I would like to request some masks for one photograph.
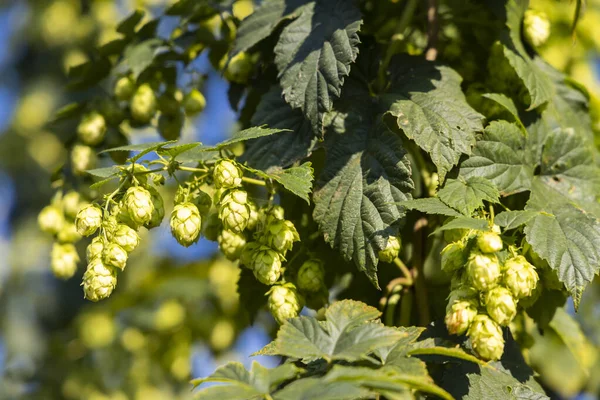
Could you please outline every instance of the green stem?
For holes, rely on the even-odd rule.
[[[187,167],[185,166],[180,165],[176,168],[182,171],[193,172],[208,172],[208,169],[204,168]]]
[[[399,267],[399,268],[402,272],[406,278],[409,283],[409,286],[413,284],[413,278],[411,273],[407,266],[406,266],[398,256],[394,260],[394,264]]]
[[[247,183],[256,185],[261,186],[265,186],[267,185],[265,181],[260,180],[252,178],[246,177],[242,177],[242,181]]]
[[[385,314],[384,321],[385,319],[385,325],[390,326],[394,326],[394,321],[396,308],[397,304],[401,301],[402,297],[400,293],[396,293],[388,298]]]
[[[413,292],[407,288],[404,291],[404,295],[402,296],[402,300],[400,306],[400,316],[398,326],[411,326],[411,318],[413,303]]]

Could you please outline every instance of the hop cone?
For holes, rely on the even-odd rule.
[[[260,246],[254,253],[252,257],[252,269],[255,276],[260,282],[266,285],[272,285],[277,282],[281,275],[281,259],[279,253],[266,246]]]
[[[284,215],[285,213],[283,207],[276,205],[272,205],[271,207],[265,208],[260,209],[258,213],[258,218],[259,228],[261,229],[269,225],[271,222],[279,220],[284,220]]]
[[[223,230],[218,237],[218,241],[220,249],[227,258],[232,261],[237,260],[240,256],[246,244],[246,241],[244,236],[240,234],[226,230]]]
[[[122,247],[115,243],[110,243],[104,247],[102,255],[102,260],[105,265],[114,267],[122,270],[125,268],[128,257],[127,253]]]
[[[213,179],[216,187],[230,189],[235,188],[241,186],[242,182],[242,177],[243,175],[241,169],[237,166],[235,162],[227,159],[223,159],[218,161],[215,165],[213,173]]]
[[[116,98],[120,101],[129,101],[133,95],[135,91],[135,83],[131,77],[127,76],[123,76],[116,81],[114,88],[114,93]]]
[[[78,232],[77,228],[74,223],[69,222],[65,222],[62,229],[58,232],[57,237],[58,241],[62,243],[74,243],[80,240],[82,236]]]
[[[493,232],[483,232],[478,235],[477,239],[477,243],[480,250],[484,253],[494,253],[501,250],[503,247],[502,239],[497,233]]]
[[[497,257],[494,255],[488,255],[474,252],[470,255],[467,267],[467,276],[472,286],[478,290],[485,290],[496,285],[500,278],[501,272]]]
[[[225,229],[238,233],[242,232],[247,226],[250,215],[250,210],[247,199],[247,192],[237,189],[233,189],[223,195],[220,201],[219,216]]]
[[[170,225],[172,234],[181,245],[187,247],[196,242],[199,237],[201,229],[201,217],[198,209],[194,204],[187,202],[175,206],[171,214]]]
[[[524,35],[526,40],[535,47],[543,45],[550,36],[551,26],[547,16],[543,11],[527,10],[524,17]]]
[[[196,89],[192,89],[184,98],[183,103],[184,111],[187,116],[194,116],[203,111],[206,105],[206,99],[200,91]]]
[[[89,236],[93,234],[101,227],[103,218],[103,214],[102,210],[98,207],[90,204],[91,205],[84,206],[78,213],[75,220],[75,224],[77,228],[78,233],[83,236]]]
[[[474,288],[467,286],[463,285],[451,291],[447,299],[448,301],[446,310],[447,314],[455,303],[466,301],[473,301],[477,302],[478,296],[478,292]]]
[[[531,296],[536,288],[539,278],[534,266],[529,263],[523,256],[516,256],[505,261],[504,266],[504,283],[514,296],[517,299]]]
[[[388,239],[385,249],[380,251],[378,255],[379,259],[384,262],[391,263],[398,256],[401,246],[401,242],[399,238],[391,235]]]
[[[468,332],[473,348],[482,359],[489,360],[497,360],[501,358],[504,350],[504,341],[501,328],[489,317],[486,315],[480,314],[475,317]]]
[[[74,174],[79,175],[85,175],[87,170],[95,168],[97,161],[97,155],[91,147],[84,145],[78,144],[72,147],[71,154],[71,163],[72,169]]]
[[[139,186],[131,187],[127,190],[123,199],[123,203],[125,206],[128,214],[132,221],[138,225],[143,225],[151,221],[154,210],[154,206],[151,193],[146,189]]]
[[[75,246],[71,244],[62,244],[54,243],[51,253],[51,267],[55,276],[61,279],[69,279],[74,275],[77,269],[77,265],[80,259]]]
[[[283,324],[287,319],[297,317],[304,306],[304,300],[293,285],[288,283],[288,284],[275,286],[269,291],[268,306],[271,313],[279,324]]]
[[[517,310],[516,302],[512,295],[511,291],[503,287],[496,287],[487,292],[484,297],[487,313],[495,322],[502,326],[507,326],[515,317]]]
[[[297,286],[301,291],[312,292],[316,292],[325,286],[324,281],[324,271],[323,264],[320,260],[312,259],[304,262],[298,271],[297,278]]]
[[[252,269],[253,265],[253,260],[255,253],[263,246],[258,242],[248,242],[244,247],[240,255],[240,263],[247,268]]]
[[[265,233],[260,237],[260,241],[283,255],[293,247],[293,243],[300,240],[299,235],[293,223],[288,220],[273,220],[265,229]]]
[[[445,318],[445,324],[450,334],[461,335],[467,331],[477,314],[477,309],[478,303],[474,300],[464,300],[455,302],[448,308]]]
[[[93,238],[91,242],[86,249],[86,257],[88,264],[94,259],[102,256],[104,248],[104,240],[102,236],[98,236]]]
[[[463,241],[458,241],[449,244],[442,250],[441,254],[441,258],[442,270],[449,274],[453,274],[456,271],[464,267],[466,262],[465,251],[465,245]]]
[[[248,220],[247,227],[245,227],[249,230],[253,230],[256,228],[259,221],[259,213],[257,207],[255,203],[251,201],[248,201],[248,206],[250,210],[250,216]]]
[[[62,201],[63,211],[66,216],[74,219],[82,205],[81,196],[78,192],[74,191],[70,191],[63,196]]]
[[[147,84],[140,85],[130,100],[130,108],[133,119],[140,123],[144,124],[150,122],[157,110],[157,98],[151,86]]]
[[[149,229],[157,227],[161,224],[165,214],[164,203],[163,199],[159,192],[153,187],[149,187],[148,190],[150,192],[153,206],[154,207],[151,218],[144,226]]]
[[[224,75],[227,80],[237,83],[242,84],[246,83],[252,72],[253,65],[251,60],[246,52],[240,52],[228,61],[228,63],[225,67],[225,62],[222,62],[221,68],[225,68]],[[222,60],[226,60],[225,58]]]
[[[118,224],[112,236],[111,240],[116,244],[123,248],[127,252],[132,252],[139,244],[140,238],[137,232],[133,229],[127,225],[123,224]]]
[[[92,146],[99,144],[104,139],[106,131],[106,122],[104,117],[99,112],[93,112],[83,117],[77,128],[77,133],[80,140],[85,144]]]
[[[62,228],[64,224],[64,216],[61,210],[57,207],[53,205],[50,205],[43,208],[38,216],[38,224],[41,230],[47,233],[55,234],[59,232]]]
[[[84,294],[86,299],[96,302],[109,297],[116,286],[117,279],[116,276],[116,271],[114,268],[105,265],[100,257],[95,257],[89,264],[86,271],[83,276],[83,280]]]

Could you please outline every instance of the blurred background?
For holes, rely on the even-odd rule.
[[[39,232],[36,221],[39,211],[50,202],[53,192],[49,178],[66,157],[61,137],[46,126],[56,109],[78,99],[65,90],[68,68],[85,62],[92,49],[115,38],[117,23],[137,8],[148,10],[147,18],[163,13],[165,0],[0,0],[0,399],[62,399],[120,400],[191,399],[190,378],[206,376],[225,361],[238,360],[248,367],[253,359],[269,367],[277,365],[278,359],[248,356],[269,342],[277,327],[268,313],[261,313],[251,328],[246,314],[241,311],[236,294],[237,267],[216,255],[216,244],[203,240],[186,250],[177,244],[165,226],[149,232],[131,258],[114,294],[106,302],[92,303],[84,300],[80,285],[82,268],[76,277],[65,282],[54,278],[50,268],[51,236]],[[600,390],[600,369],[589,365],[599,362],[593,355],[600,344],[600,286],[598,282],[587,290],[577,317],[589,341],[575,349],[576,342],[548,330],[529,351],[530,361],[546,376],[547,384],[559,398],[595,399]],[[552,22],[552,37],[540,51],[547,61],[589,88],[592,102],[599,110],[600,1],[588,1],[585,14],[572,35],[573,2],[533,0],[532,7],[546,11]],[[203,93],[207,101],[206,110],[195,119],[187,119],[182,140],[215,144],[233,132],[238,115],[229,107],[228,85],[203,54],[193,64],[195,72],[203,76]],[[255,7],[250,0],[235,1],[236,18],[243,19]],[[161,140],[154,130],[136,131],[135,142]],[[167,17],[159,27],[159,32],[172,30]],[[548,361],[550,351],[555,362]]]

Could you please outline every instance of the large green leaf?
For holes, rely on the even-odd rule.
[[[450,169],[457,164],[462,154],[471,154],[471,148],[475,143],[475,133],[482,130],[483,117],[468,105],[460,85],[462,79],[454,70],[414,57],[399,57],[392,66],[391,86],[388,93],[383,96],[384,105],[388,105],[388,113],[395,118],[395,129],[400,128],[405,135],[430,155],[437,168],[442,181]]]
[[[467,179],[456,179],[448,180],[443,188],[437,192],[439,199],[447,205],[459,211],[465,215],[470,216],[475,210],[480,208],[484,205],[483,201],[497,203],[499,198],[499,194],[498,190],[492,182],[485,178],[475,176]]]
[[[496,400],[549,400],[549,397],[527,385],[520,382],[512,376],[505,372],[492,367],[482,367],[480,374],[468,374],[469,385],[468,394],[461,398],[467,400],[479,400],[483,399]]]
[[[540,214],[536,211],[526,210],[516,210],[514,211],[505,211],[500,213],[495,217],[494,222],[495,224],[508,230],[517,228],[525,224]]]
[[[358,54],[358,31],[362,22],[360,11],[353,0],[330,0],[311,3],[302,8],[302,12],[298,18],[284,28],[275,49],[275,63],[279,72],[280,82],[286,101],[294,108],[300,108],[310,122],[314,132],[319,136],[323,136],[323,114],[332,109],[334,99],[340,96],[344,79],[350,73],[350,66],[355,60]]]
[[[391,132],[376,117],[374,122],[357,118],[356,122],[348,123],[345,133],[334,138],[328,147],[325,168],[321,174],[313,198],[315,205],[313,216],[324,235],[326,241],[333,247],[337,247],[345,259],[354,261],[359,269],[365,271],[368,277],[377,285],[377,276],[378,252],[384,248],[388,237],[397,234],[400,220],[404,215],[404,209],[397,203],[409,199],[413,188],[410,165],[405,155],[401,140]]]
[[[556,333],[564,343],[583,370],[589,373],[590,369],[594,366],[598,358],[598,350],[587,338],[578,322],[563,308],[558,308],[554,316],[549,325]]]
[[[271,397],[275,400],[307,400],[311,399],[328,400],[352,400],[370,397],[371,392],[365,389],[361,388],[353,382],[336,381],[332,382],[325,382],[321,379],[315,378],[305,378],[293,382],[277,392]]]
[[[286,189],[297,196],[310,203],[310,198],[309,196],[312,190],[312,185],[314,177],[313,174],[314,172],[310,162],[307,162],[299,166],[296,166],[284,169],[284,168],[274,166],[269,168],[265,171],[258,170],[244,165],[242,167],[259,176],[265,179],[272,179],[280,184]]]
[[[456,217],[462,216],[462,214],[447,205],[438,198],[421,198],[419,199],[415,199],[404,201],[399,204],[408,209],[412,209],[417,210],[423,212],[427,214],[435,214]]]

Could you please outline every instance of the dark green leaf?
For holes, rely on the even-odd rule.
[[[118,174],[120,170],[116,167],[115,166],[111,166],[111,167],[100,168],[87,170],[86,172],[91,175],[101,178],[106,178],[114,176]]]
[[[405,201],[398,203],[400,205],[408,209],[412,209],[420,211],[427,214],[435,214],[449,216],[454,217],[458,217],[462,215],[462,214],[447,205],[443,202],[437,198],[422,198],[418,199],[414,199]]]
[[[476,210],[484,206],[483,200],[497,204],[499,197],[499,192],[495,185],[488,179],[481,177],[474,176],[466,179],[456,179],[448,180],[443,188],[437,192],[439,199],[447,205],[459,211],[465,215],[470,216]]]
[[[232,144],[263,137],[283,132],[289,131],[289,129],[281,129],[279,128],[275,129],[263,127],[252,127],[236,133],[229,139],[222,142],[211,148],[207,148],[207,150],[219,150],[224,148]]]
[[[494,368],[486,367],[482,367],[480,374],[468,374],[469,386],[469,390],[468,395],[462,398],[466,400],[478,400],[482,399],[497,400],[503,400],[512,399],[516,400],[537,399],[550,400],[545,394],[535,391],[531,387],[520,382],[516,379],[505,372]]]
[[[153,38],[129,46],[125,49],[123,63],[125,65],[130,69],[134,78],[137,79],[141,73],[145,71],[153,62],[157,54],[167,49],[163,41],[164,40]]]
[[[494,223],[499,226],[507,230],[515,229],[525,224],[540,214],[536,211],[520,210],[515,211],[505,211],[498,214],[494,219]]]
[[[285,169],[279,168],[270,168],[268,171],[269,176],[278,182],[286,189],[307,202],[310,203],[310,198],[309,196],[312,190],[313,178],[314,180],[313,171],[310,161],[299,166]]]
[[[305,378],[291,383],[281,390],[276,393],[272,396],[274,400],[306,400],[310,399],[329,400],[351,400],[363,398],[367,398],[370,392],[357,386],[351,382],[325,382],[321,379],[313,378]]]
[[[196,143],[190,143],[178,145],[173,146],[163,147],[157,150],[158,153],[162,155],[166,155],[170,157],[175,159],[181,154],[202,145],[202,144],[198,142]]]
[[[99,57],[99,58],[76,66],[69,69],[69,81],[68,88],[75,90],[80,90],[89,88],[97,84],[109,75],[112,67],[112,64],[107,57]]]
[[[246,311],[248,314],[250,320],[252,323],[260,310],[266,305],[267,299],[265,293],[269,290],[268,286],[262,284],[256,279],[252,271],[247,268],[241,268],[241,270],[237,284],[237,292],[239,296],[240,304]]]
[[[133,36],[135,32],[135,28],[142,20],[144,16],[145,12],[141,10],[136,10],[124,20],[117,25],[116,31],[126,36]]]
[[[518,124],[522,131],[526,132],[525,128],[520,118],[518,111],[514,102],[511,98],[503,94],[497,93],[488,93],[481,96],[488,99],[489,99],[495,102],[500,105],[510,113],[514,119],[514,121]]]
[[[64,106],[57,110],[52,119],[49,123],[54,123],[68,119],[79,117],[84,111],[86,104],[85,102],[77,102],[73,103],[70,103]]]

